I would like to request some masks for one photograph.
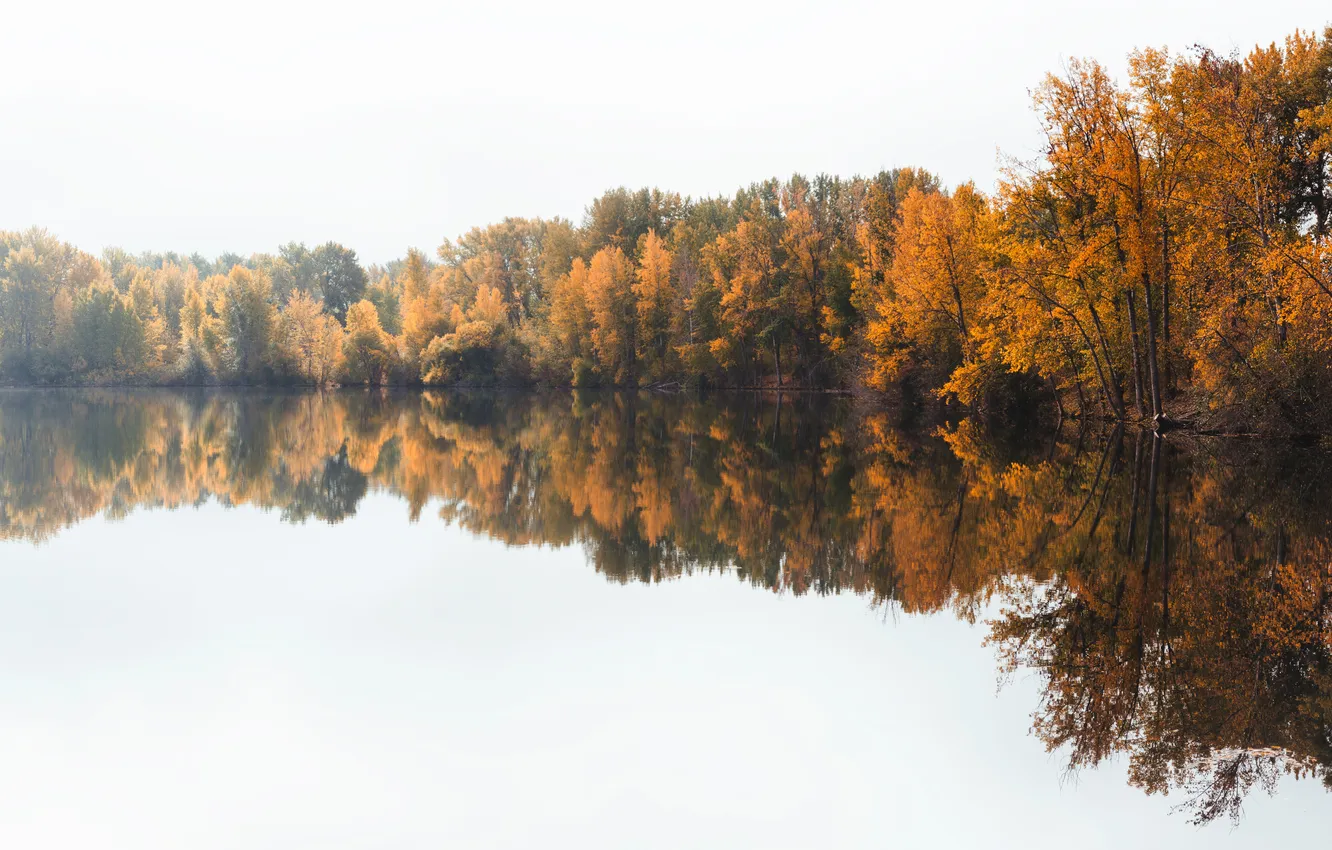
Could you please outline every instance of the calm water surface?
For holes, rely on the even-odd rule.
[[[29,848],[554,847],[1264,847],[1325,841],[1332,824],[1325,765],[1332,764],[1332,457],[1320,450],[1109,431],[989,436],[970,424],[914,430],[836,400],[593,395],[0,391],[0,846]]]

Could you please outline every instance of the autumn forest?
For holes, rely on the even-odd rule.
[[[946,405],[985,414],[1038,404],[1053,416],[1146,421],[1224,431],[1325,433],[1332,419],[1332,33],[1331,29],[1240,55],[1145,50],[1132,54],[1122,83],[1095,61],[1076,61],[1035,88],[1034,108],[1044,134],[1044,153],[1034,161],[1009,160],[992,194],[968,183],[950,188],[921,167],[847,179],[824,175],[757,182],[728,197],[695,199],[656,189],[610,191],[591,202],[582,221],[510,218],[382,266],[361,264],[353,250],[332,242],[312,248],[296,243],[250,257],[81,251],[40,229],[0,234],[0,376],[8,383],[30,385],[231,384],[719,387],[846,390],[911,404]]]

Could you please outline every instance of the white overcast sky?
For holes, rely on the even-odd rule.
[[[1320,29],[1332,21],[1327,0],[1191,0],[888,2],[621,2],[297,3],[275,0],[219,3],[0,1],[0,230],[42,225],[82,247],[243,253],[272,249],[282,241],[342,241],[369,261],[384,261],[507,215],[579,218],[588,201],[608,187],[656,185],[696,196],[732,193],[740,184],[795,172],[853,174],[910,164],[932,168],[950,184],[969,179],[992,186],[999,152],[1028,157],[1039,144],[1028,91],[1070,56],[1094,57],[1119,70],[1133,47],[1207,45],[1223,51],[1279,40],[1296,28]]]

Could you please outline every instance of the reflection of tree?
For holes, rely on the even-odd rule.
[[[1244,470],[1203,451],[1184,456],[1149,436],[1135,441],[1130,469],[1113,469],[1105,484],[1108,519],[1101,521],[1086,545],[1098,555],[1064,562],[1048,583],[1014,578],[992,636],[1007,667],[1037,669],[1046,682],[1034,729],[1048,747],[1068,752],[1070,768],[1093,765],[1119,751],[1130,755],[1130,780],[1152,793],[1183,787],[1189,798],[1186,805],[1200,822],[1239,814],[1243,796],[1254,784],[1271,788],[1281,772],[1326,774],[1332,730],[1326,711],[1329,662],[1326,494],[1308,493],[1306,486],[1322,489],[1317,470],[1274,469],[1270,457]],[[1293,486],[1273,486],[1294,474]]]
[[[1246,792],[1289,773],[1324,776],[1332,758],[1332,666],[1328,640],[1330,542],[1327,461],[1321,454],[1224,443],[1175,444],[1141,433],[1080,434],[1031,447],[1006,447],[966,421],[927,439],[896,431],[881,414],[853,414],[844,402],[821,397],[775,403],[754,395],[722,402],[617,394],[207,393],[46,391],[0,394],[0,537],[40,541],[89,516],[215,501],[279,510],[287,521],[342,521],[372,488],[402,496],[414,521],[430,506],[447,521],[510,544],[581,545],[595,569],[615,581],[662,581],[699,571],[728,570],[754,585],[792,593],[855,591],[908,611],[949,610],[972,619],[995,597],[1002,604],[990,634],[1005,667],[1036,670],[1045,683],[1034,732],[1076,769],[1124,752],[1132,782],[1150,792],[1182,790],[1197,820],[1237,815]]]
[[[282,513],[284,520],[302,522],[312,517],[332,523],[338,522],[354,514],[357,505],[368,489],[365,475],[349,464],[345,445],[336,456],[327,459],[317,473],[299,480],[291,490],[290,500],[284,505]]]

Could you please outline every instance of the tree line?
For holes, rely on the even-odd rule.
[[[334,243],[249,256],[87,255],[39,230],[0,235],[0,376],[21,383],[541,384],[579,387],[685,385],[862,389],[908,399],[938,399],[982,411],[1041,397],[1068,415],[1196,421],[1213,426],[1327,430],[1332,343],[1332,33],[1301,33],[1242,57],[1198,49],[1179,56],[1148,49],[1131,55],[1127,81],[1119,84],[1095,61],[1076,61],[1034,91],[1046,149],[1032,162],[1009,161],[993,194],[967,184],[947,189],[927,170],[907,168],[847,179],[824,175],[759,182],[726,197],[695,199],[656,189],[609,191],[589,204],[582,222],[511,218],[444,242],[432,257],[416,250],[385,266],[361,266],[354,252]]]

